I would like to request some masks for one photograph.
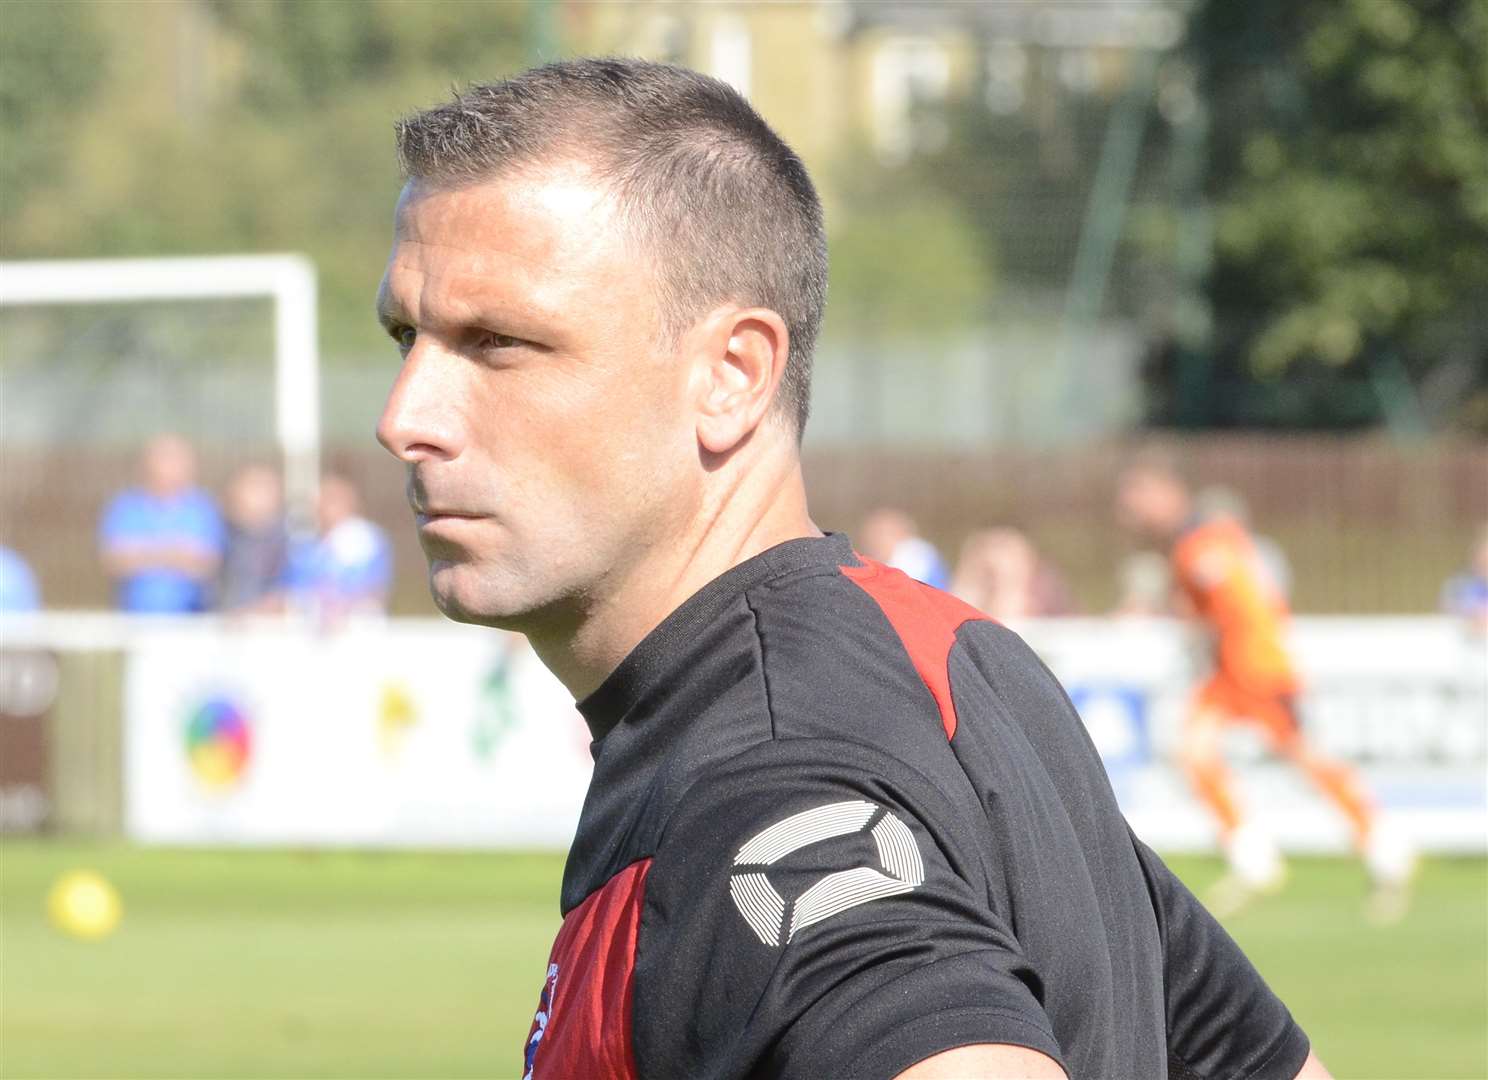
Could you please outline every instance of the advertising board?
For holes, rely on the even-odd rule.
[[[1304,732],[1318,750],[1356,767],[1382,812],[1426,850],[1481,852],[1488,848],[1488,641],[1461,622],[1446,618],[1362,618],[1308,617],[1295,620],[1290,647],[1306,683],[1298,708]],[[1173,762],[1192,689],[1208,670],[1205,640],[1171,620],[1073,619],[1032,622],[1017,627],[1064,684],[1096,743],[1128,820],[1148,844],[1165,851],[1211,850],[1216,842],[1213,824]],[[1275,757],[1258,729],[1236,724],[1226,735],[1226,757],[1233,767],[1244,811],[1286,848],[1301,851],[1345,851],[1350,843],[1345,823],[1295,769]]]
[[[590,771],[587,733],[567,694],[518,637],[430,620],[395,620],[322,633],[306,628],[240,628],[207,620],[131,636],[126,665],[126,821],[132,837],[164,843],[504,847],[565,847],[573,833]],[[1300,710],[1307,734],[1321,750],[1356,765],[1386,815],[1427,850],[1483,852],[1488,843],[1488,645],[1453,620],[1307,618],[1295,624],[1293,647],[1308,684]],[[1206,666],[1202,643],[1181,625],[1167,620],[1066,619],[1017,626],[1067,688],[1101,753],[1123,809],[1139,835],[1162,851],[1212,850],[1214,826],[1172,761],[1188,698]],[[1274,757],[1257,731],[1239,725],[1226,738],[1242,800],[1257,822],[1291,851],[1345,851],[1349,845],[1345,823],[1296,771]]]
[[[567,694],[517,636],[427,622],[389,622],[321,634],[309,629],[174,628],[137,637],[129,648],[125,685],[126,828],[133,837],[150,842],[356,846],[565,847],[573,833],[589,774],[588,735]]]

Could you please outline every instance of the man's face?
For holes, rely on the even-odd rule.
[[[393,248],[379,295],[380,316],[405,356],[378,428],[379,441],[408,465],[408,488],[437,606],[454,619],[530,631],[567,625],[603,599],[652,545],[684,524],[696,506],[700,488],[697,444],[686,406],[687,372],[669,350],[660,347],[653,275],[626,239],[604,190],[580,165],[526,169],[477,185],[453,189],[410,183],[398,205]]]
[[[1172,479],[1149,469],[1135,468],[1124,474],[1118,483],[1117,516],[1123,526],[1149,541],[1166,542],[1182,523],[1184,512],[1182,491]]]
[[[282,511],[282,488],[278,475],[271,469],[261,466],[249,466],[235,476],[228,490],[227,505],[228,517],[238,526],[248,529],[263,528],[279,521]]]
[[[906,516],[895,510],[884,509],[873,512],[865,519],[859,541],[859,550],[870,558],[882,562],[890,562],[896,548],[904,541],[914,536],[915,532],[913,524]]]
[[[337,526],[354,516],[358,509],[357,493],[348,481],[337,476],[326,476],[321,479],[317,509],[317,518],[319,527],[322,534],[328,533]]]
[[[145,485],[152,493],[164,497],[177,495],[191,486],[195,472],[195,460],[191,446],[178,436],[165,435],[156,437],[146,446],[143,456],[143,472]]]

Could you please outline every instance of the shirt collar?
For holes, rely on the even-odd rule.
[[[847,535],[829,532],[826,536],[788,540],[726,571],[683,602],[638,644],[596,690],[577,704],[596,742],[600,741],[633,709],[664,682],[685,668],[688,654],[697,647],[700,632],[744,592],[764,582],[808,567],[854,565],[858,563]]]

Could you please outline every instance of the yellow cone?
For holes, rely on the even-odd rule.
[[[105,937],[117,927],[122,915],[122,906],[119,894],[112,884],[96,872],[76,869],[60,877],[47,895],[47,911],[52,923],[61,931],[84,940],[95,940]]]

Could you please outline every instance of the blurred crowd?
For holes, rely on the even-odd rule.
[[[197,483],[197,453],[187,440],[176,434],[159,434],[147,442],[140,455],[137,484],[116,494],[102,510],[97,531],[98,553],[118,610],[135,614],[252,613],[299,612],[323,619],[385,611],[392,583],[392,549],[384,530],[360,515],[360,496],[350,480],[332,473],[320,477],[315,521],[310,528],[292,530],[279,469],[263,463],[246,464],[231,475],[221,499]],[[43,593],[33,571],[18,552],[0,547],[0,611],[40,610]]]
[[[346,477],[331,472],[320,477],[315,521],[292,529],[279,468],[263,463],[244,464],[230,476],[220,498],[197,483],[197,454],[186,438],[162,433],[147,442],[139,455],[137,484],[116,494],[102,509],[97,532],[100,565],[112,583],[115,606],[124,612],[160,614],[298,612],[331,621],[346,615],[385,612],[393,583],[392,547],[384,530],[361,515],[360,493]],[[965,537],[953,565],[904,510],[882,506],[867,514],[854,538],[861,553],[953,594],[999,621],[1099,613],[1081,609],[1062,569],[1026,532],[1006,524],[980,526]],[[1281,545],[1254,529],[1244,497],[1231,488],[1210,485],[1193,493],[1191,515],[1195,522],[1227,519],[1246,531],[1265,580],[1284,604],[1290,599],[1293,571]],[[1106,614],[1147,617],[1176,614],[1169,551],[1137,550],[1119,566],[1115,603]],[[1482,528],[1465,567],[1442,585],[1439,608],[1488,632],[1488,528]],[[0,613],[41,610],[44,591],[24,556],[0,545]]]
[[[875,510],[866,517],[858,535],[857,548],[865,556],[895,568],[920,581],[947,590],[984,613],[1004,622],[1024,618],[1076,614],[1078,610],[1060,570],[1038,551],[1030,539],[1018,529],[1003,526],[978,529],[966,537],[953,571],[934,544],[921,535],[915,520],[901,510],[886,507]]]
[[[908,514],[898,508],[882,507],[866,516],[857,535],[857,547],[865,556],[896,568],[918,580],[950,592],[987,615],[1003,622],[1083,614],[1061,568],[1022,530],[1004,525],[982,527],[967,535],[953,567]],[[1237,490],[1217,485],[1199,489],[1192,497],[1192,524],[1226,520],[1246,532],[1262,578],[1283,605],[1289,604],[1293,585],[1293,569],[1280,543],[1254,529],[1246,502]],[[1116,602],[1107,614],[1123,616],[1160,616],[1186,613],[1176,595],[1168,551],[1147,549],[1133,552],[1119,565]],[[1443,584],[1439,608],[1488,633],[1488,529],[1485,525],[1475,544],[1467,567]]]

